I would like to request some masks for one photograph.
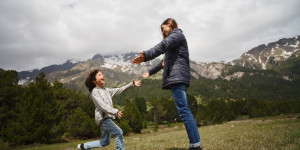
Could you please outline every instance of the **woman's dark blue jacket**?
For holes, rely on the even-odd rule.
[[[169,89],[171,84],[176,84],[181,83],[185,84],[189,87],[190,75],[189,55],[187,42],[185,37],[183,34],[181,29],[177,28],[170,32],[169,36],[167,37],[154,47],[147,51],[144,51],[145,57],[145,61],[148,61],[153,59],[157,57],[162,54],[165,54],[164,59],[164,67],[162,65],[162,61],[149,70],[149,75],[152,75],[156,73],[163,68],[164,68],[163,74],[163,79],[162,88],[165,89]]]

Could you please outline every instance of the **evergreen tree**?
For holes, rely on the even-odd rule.
[[[94,114],[95,106],[91,99],[88,99],[88,96],[81,94],[81,92],[73,89],[73,90],[65,88],[62,83],[56,81],[53,83],[54,95],[59,105],[58,115],[60,119],[56,121],[59,122],[58,130],[63,133],[70,137],[82,138],[86,138],[97,137],[100,135],[100,131],[96,124],[94,120]],[[71,125],[75,122],[74,126]]]
[[[96,137],[101,135],[100,132],[99,128],[96,124],[94,120],[87,115],[87,113],[83,112],[81,108],[77,107],[74,111],[67,119],[65,127],[67,136],[83,138],[91,138]]]
[[[122,129],[123,133],[124,136],[128,135],[131,131],[132,133],[132,130],[130,126],[126,123],[125,124],[126,120],[125,122],[123,121],[119,121],[121,122],[117,122],[117,125]]]
[[[146,113],[147,108],[146,101],[144,98],[140,97],[138,97],[134,98],[134,102],[133,100],[134,103],[137,107],[140,112],[140,113],[144,114],[142,113]]]
[[[143,122],[144,122],[143,124],[143,128],[146,128],[147,124],[145,122],[146,114],[147,110],[147,106],[146,101],[144,98],[140,97],[135,97],[133,100],[134,104],[136,105],[138,109],[141,114]]]
[[[196,114],[197,112],[198,106],[197,101],[195,97],[189,94],[187,94],[188,103],[189,107],[193,114]]]
[[[53,95],[53,93],[49,82],[45,79],[45,75],[41,72],[38,77],[35,79],[35,83],[32,83],[26,87],[23,95],[21,100],[17,104],[14,113],[14,119],[9,121],[8,126],[3,129],[4,137],[9,140],[13,144],[22,144],[20,143],[28,144],[37,142],[42,143],[51,143],[55,138],[59,136],[57,133],[53,132],[52,128],[56,127],[57,123],[56,120],[57,104]]]
[[[20,95],[22,94],[23,90],[18,84],[19,78],[17,72],[12,70],[8,71],[6,71],[2,69],[0,69],[0,130],[7,125],[7,121],[13,117],[12,111],[15,107],[15,105],[19,100]]]
[[[177,109],[175,105],[174,99],[160,98],[161,99],[157,102],[159,102],[159,106],[155,106],[160,108],[157,109],[159,114],[158,116],[159,118],[157,119],[161,121],[174,122],[176,117],[176,121],[178,121],[182,119],[178,116]],[[162,109],[162,111],[159,111],[159,109]]]
[[[135,104],[130,101],[129,99],[125,99],[125,103],[126,101],[124,108],[122,121],[128,124],[131,128],[133,132],[137,133],[141,133],[141,132],[143,125],[141,114]]]
[[[148,119],[153,119],[153,123],[157,123],[157,124],[163,121],[162,118],[166,113],[166,111],[165,113],[163,107],[160,102],[160,101],[157,97],[153,97],[149,102],[150,108],[151,108],[149,114],[150,115]]]

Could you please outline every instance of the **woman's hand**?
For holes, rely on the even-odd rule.
[[[138,87],[141,86],[141,81],[139,80],[135,81],[137,80],[133,80],[134,85]]]
[[[139,64],[145,61],[145,56],[144,52],[140,52],[140,56],[136,57],[132,60],[132,63]]]
[[[117,112],[117,118],[120,119],[121,119],[122,115],[123,115],[121,110]]]
[[[147,72],[141,75],[143,76],[141,77],[145,78],[149,77],[149,73]]]

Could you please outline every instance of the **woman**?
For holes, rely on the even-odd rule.
[[[202,150],[201,145],[200,136],[192,113],[188,105],[186,94],[187,87],[189,86],[190,79],[190,75],[189,54],[188,49],[187,42],[183,34],[181,29],[179,29],[175,20],[171,18],[168,18],[162,23],[161,28],[163,39],[161,42],[149,50],[147,51],[140,52],[140,56],[137,57],[132,60],[133,63],[138,64],[151,60],[157,57],[162,54],[166,54],[165,55],[161,62],[156,65],[146,73],[143,74],[144,79],[145,78],[156,73],[160,70],[164,68],[163,77],[162,89],[168,89],[172,90],[172,94],[179,114],[184,123],[189,139],[190,145],[189,150]]]

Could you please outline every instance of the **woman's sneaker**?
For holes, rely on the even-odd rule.
[[[197,147],[191,148],[191,147],[187,150],[202,150],[202,147]]]

